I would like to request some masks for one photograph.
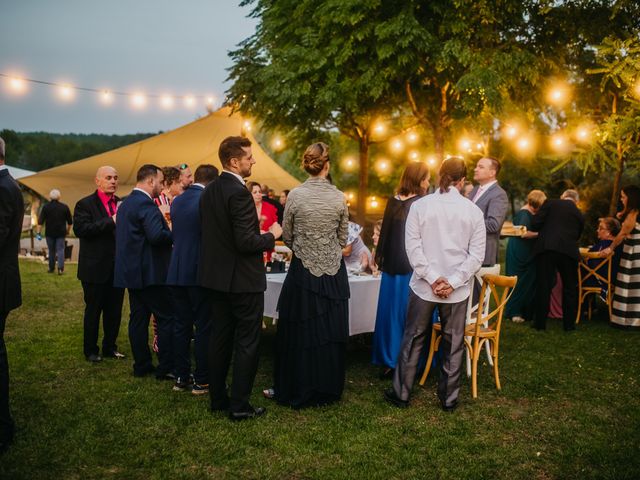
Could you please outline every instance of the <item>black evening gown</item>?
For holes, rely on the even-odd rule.
[[[344,388],[346,364],[346,346],[349,336],[348,313],[349,286],[346,268],[343,260],[336,275],[313,276],[295,256],[292,261],[279,298],[278,306],[279,316],[277,325],[274,379],[275,399],[281,404],[297,408],[329,404],[340,400]]]

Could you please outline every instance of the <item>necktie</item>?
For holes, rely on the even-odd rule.
[[[108,200],[107,205],[108,205],[109,215],[112,216],[116,213],[115,202],[115,201],[112,196],[112,198]]]
[[[476,202],[479,198],[481,195],[482,191],[482,187],[478,187],[478,189],[472,200],[473,203],[477,203]]]

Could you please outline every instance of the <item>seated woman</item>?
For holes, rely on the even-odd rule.
[[[363,240],[360,235],[363,229],[360,225],[350,221],[348,228],[348,234],[347,245],[342,251],[343,257],[348,271],[356,273],[370,270],[372,262],[372,255],[368,247],[365,245]]]
[[[610,217],[599,218],[597,233],[598,240],[593,246],[589,248],[589,252],[600,252],[603,259],[606,255],[603,251],[609,247],[620,231],[621,227],[620,223],[616,218]],[[611,277],[612,281],[615,280],[622,252],[622,244],[615,248],[612,262]],[[597,286],[602,286],[601,297],[606,299],[607,293],[607,285],[594,276],[590,276],[584,283],[588,286]],[[589,259],[588,263],[590,267],[595,268],[601,261],[597,259]],[[596,272],[606,278],[607,274],[606,266],[603,266]]]

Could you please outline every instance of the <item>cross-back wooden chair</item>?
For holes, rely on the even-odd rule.
[[[472,397],[477,399],[477,368],[480,352],[486,344],[490,345],[490,353],[497,390],[501,389],[499,377],[498,364],[500,333],[504,309],[517,281],[517,276],[511,277],[493,274],[485,274],[482,278],[482,286],[479,299],[489,298],[486,303],[487,308],[478,308],[476,318],[465,326],[465,337],[464,342],[467,354],[471,361]],[[424,384],[430,368],[434,353],[438,350],[442,337],[442,331],[440,323],[433,323],[428,361],[419,384]],[[490,308],[491,298],[495,305]]]
[[[598,252],[590,252],[585,249],[580,249],[580,259],[578,267],[578,286],[579,284],[578,308],[576,320],[576,324],[580,323],[582,312],[582,306],[587,296],[594,294],[598,296],[602,289],[602,284],[606,284],[607,294],[605,299],[609,312],[609,318],[611,318],[613,299],[613,288],[612,267],[613,252],[606,257],[601,257]],[[592,308],[592,299],[591,297],[588,306],[588,319],[591,320]],[[589,263],[590,260],[597,260],[592,267]],[[596,285],[587,285],[595,280]],[[604,270],[604,275],[599,271]]]

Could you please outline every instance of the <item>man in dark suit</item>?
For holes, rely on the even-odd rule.
[[[180,195],[175,198],[171,206],[172,231],[174,242],[166,285],[171,286],[172,300],[176,323],[174,331],[174,352],[176,381],[173,390],[178,391],[189,389],[191,368],[190,342],[195,328],[194,348],[195,360],[194,383],[191,390],[194,395],[203,395],[209,393],[209,373],[207,353],[211,322],[211,307],[208,291],[199,285],[198,270],[200,250],[201,230],[199,205],[202,192],[206,186],[218,177],[218,169],[211,165],[200,165],[195,172],[194,182]]]
[[[574,190],[566,190],[559,199],[546,201],[532,220],[532,230],[539,232],[533,251],[535,257],[537,281],[536,302],[533,327],[544,331],[549,310],[550,296],[555,280],[557,271],[562,279],[563,289],[562,299],[563,305],[563,326],[565,331],[575,330],[575,325],[578,303],[578,279],[577,272],[579,257],[579,248],[578,243],[584,227],[584,217],[576,205],[579,200],[578,192]]]
[[[258,351],[263,313],[266,281],[262,252],[272,249],[282,230],[279,224],[274,223],[267,233],[261,234],[254,202],[243,181],[250,175],[255,160],[252,155],[251,143],[246,137],[228,137],[221,143],[218,154],[224,170],[218,180],[209,184],[202,194],[200,206],[202,230],[200,282],[203,286],[212,290],[212,327],[209,350],[211,411],[228,410],[231,420],[241,420],[261,415],[265,412],[264,408],[251,406],[249,400],[258,364]],[[233,352],[234,362],[231,387],[228,395],[225,383]]]
[[[172,347],[174,319],[167,289],[165,285],[172,248],[172,235],[165,220],[153,200],[162,191],[164,178],[162,171],[158,166],[146,164],[137,171],[137,183],[131,194],[123,201],[117,213],[116,248],[114,283],[116,287],[128,289],[130,304],[129,336],[134,359],[133,374],[139,377],[155,372],[158,379],[175,380]],[[148,342],[148,329],[151,312],[156,316],[158,328],[159,363],[157,370],[153,367],[151,353]]]
[[[73,226],[75,234],[80,240],[80,246],[77,278],[82,282],[85,303],[84,322],[84,355],[89,362],[99,362],[103,357],[124,358],[123,354],[118,352],[116,343],[120,326],[124,289],[113,286],[114,276],[116,215],[117,205],[120,199],[115,195],[118,185],[118,175],[114,167],[104,166],[98,169],[95,179],[97,188],[94,193],[78,201],[74,209]],[[102,358],[99,354],[98,342],[100,318],[102,314],[104,333],[102,344]]]
[[[469,198],[480,208],[484,215],[486,231],[486,242],[483,266],[491,266],[498,263],[498,254],[500,234],[509,206],[507,194],[499,185],[497,179],[501,166],[498,160],[485,156],[478,161],[474,170],[474,180],[479,184],[469,193]]]
[[[64,271],[65,249],[65,238],[68,234],[72,223],[71,213],[67,205],[59,201],[61,195],[59,190],[54,189],[49,193],[50,202],[44,205],[39,216],[37,229],[38,239],[41,239],[40,234],[43,223],[45,226],[45,234],[49,257],[49,266],[48,273],[54,273],[55,262],[56,258],[58,263],[58,274],[62,275]]]
[[[9,408],[9,375],[7,351],[4,339],[4,333],[6,322],[9,312],[21,305],[21,287],[18,260],[19,245],[24,215],[24,204],[22,194],[16,182],[10,175],[8,169],[4,164],[5,158],[5,141],[0,137],[0,453],[4,452],[13,440],[15,427]]]

